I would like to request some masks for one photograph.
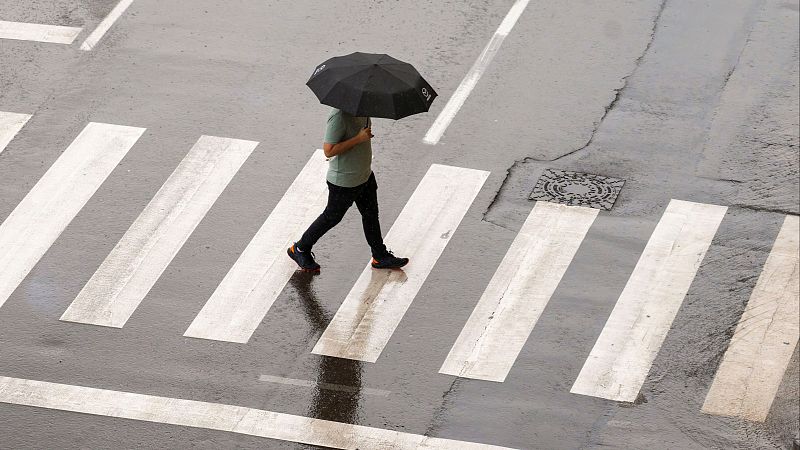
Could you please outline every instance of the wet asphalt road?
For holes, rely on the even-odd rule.
[[[85,33],[69,46],[0,39],[0,110],[33,113],[32,119],[0,155],[0,220],[5,219],[88,121],[147,127],[147,131],[0,310],[0,375],[250,407],[419,434],[520,448],[779,448],[789,445],[798,430],[798,347],[765,425],[701,414],[700,406],[785,215],[798,215],[798,1],[757,0],[554,2],[532,1],[438,145],[424,145],[423,136],[512,5],[508,0],[277,2],[190,0],[137,0],[92,53],[79,50],[79,43],[117,3],[104,0],[0,1],[0,20],[83,26]],[[353,51],[384,52],[415,64],[441,95],[431,112],[399,121],[376,120],[373,129],[382,223],[387,230],[432,163],[486,170],[492,173],[376,364],[314,355],[311,350],[357,278],[368,255],[355,211],[314,248],[324,272],[293,277],[247,345],[192,339],[182,335],[320,142],[327,110],[303,85],[315,65],[328,57]],[[526,197],[546,167],[621,177],[627,182],[613,210],[600,213],[504,383],[455,378],[437,371],[533,205]],[[670,198],[730,206],[642,389],[643,403],[631,405],[568,393]],[[261,142],[124,327],[112,329],[57,320],[195,141],[203,133]],[[297,448],[301,445],[214,431],[0,404],[0,448]],[[259,380],[264,375],[315,381],[317,387],[281,385]]]

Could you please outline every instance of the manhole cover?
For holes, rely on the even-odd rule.
[[[598,175],[559,170],[547,169],[537,182],[529,198],[533,200],[539,200],[565,204],[575,206],[584,206],[597,209],[610,210],[613,206],[625,182],[623,179],[602,176]]]

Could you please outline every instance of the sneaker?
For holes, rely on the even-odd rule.
[[[309,251],[303,251],[297,250],[296,243],[286,250],[289,257],[295,261],[302,270],[307,271],[320,271],[320,266],[314,259],[314,254]]]
[[[404,266],[409,263],[409,258],[403,258],[397,257],[389,250],[386,255],[382,257],[378,258],[373,257],[371,264],[373,268],[380,269],[393,269],[400,268]]]

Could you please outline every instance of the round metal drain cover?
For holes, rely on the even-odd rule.
[[[535,200],[539,200],[565,204],[575,206],[584,206],[598,209],[611,210],[625,182],[621,179],[591,174],[559,170],[547,169],[539,179],[529,198]]]

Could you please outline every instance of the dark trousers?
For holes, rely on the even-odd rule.
[[[354,202],[362,216],[362,223],[365,236],[374,257],[381,257],[387,254],[387,250],[382,237],[378,214],[377,183],[373,173],[367,182],[355,187],[348,188],[335,185],[328,182],[329,195],[327,205],[324,211],[311,225],[305,232],[297,245],[302,251],[310,251],[319,239],[342,220],[345,214]]]

